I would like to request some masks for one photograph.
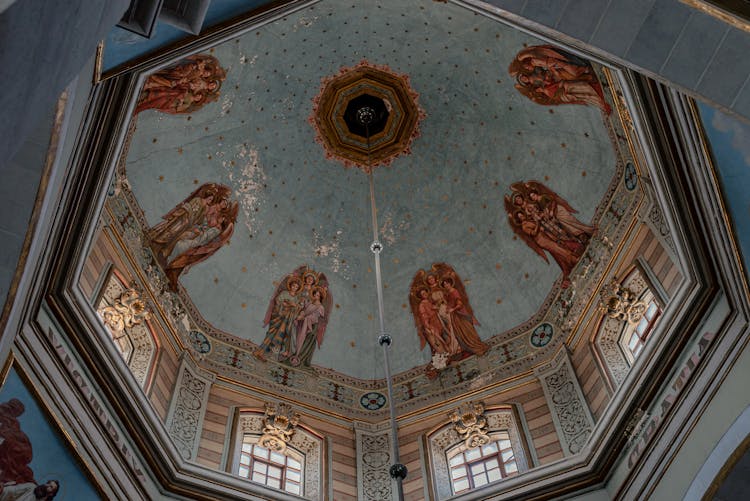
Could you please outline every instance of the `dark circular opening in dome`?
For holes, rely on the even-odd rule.
[[[367,94],[363,94],[351,100],[348,104],[344,113],[344,119],[350,133],[366,138],[368,134],[372,136],[384,130],[386,124],[389,116],[389,112],[383,99]]]

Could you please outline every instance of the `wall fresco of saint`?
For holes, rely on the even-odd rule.
[[[55,429],[14,365],[9,371],[0,391],[0,501],[27,500],[99,500],[100,496],[90,482],[79,463],[72,455],[60,432]]]

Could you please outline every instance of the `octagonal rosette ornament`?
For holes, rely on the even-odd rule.
[[[418,95],[411,87],[408,76],[394,72],[388,66],[374,65],[364,60],[352,67],[343,67],[336,75],[322,79],[320,92],[313,100],[313,109],[309,120],[316,132],[316,141],[322,145],[328,158],[338,160],[347,167],[357,167],[369,174],[375,166],[390,164],[396,157],[410,153],[412,141],[419,135],[419,123],[426,113],[417,105]]]

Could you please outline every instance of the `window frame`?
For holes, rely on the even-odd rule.
[[[325,497],[325,476],[327,469],[328,450],[325,446],[325,441],[322,436],[311,429],[301,424],[297,425],[293,434],[287,445],[287,450],[291,451],[291,458],[299,462],[301,467],[300,490],[298,494],[291,493],[282,488],[277,488],[265,485],[240,475],[240,459],[242,455],[242,445],[246,437],[250,437],[253,443],[257,443],[263,435],[265,414],[264,410],[257,408],[235,407],[231,420],[227,423],[228,431],[232,437],[229,450],[222,462],[224,470],[240,479],[245,480],[255,486],[263,486],[268,489],[277,490],[281,493],[298,496],[312,501],[322,501]]]
[[[105,296],[112,282],[116,282],[122,292],[134,287],[133,282],[127,279],[112,263],[108,263],[98,280],[92,300],[92,306],[102,324],[104,331],[118,353],[143,390],[148,394],[155,379],[155,369],[160,347],[159,340],[150,319],[145,319],[139,324],[118,334],[109,328],[102,316],[101,311],[104,306],[113,306],[112,301]],[[137,352],[140,357],[146,356],[145,369],[141,374],[137,374],[135,368],[139,365],[139,361],[135,359]],[[143,330],[143,335],[137,336],[135,332]],[[123,349],[122,344],[128,345],[129,351]],[[136,343],[135,341],[148,341]]]
[[[449,469],[449,478],[453,495],[458,495],[492,484],[496,483],[521,473],[516,458],[516,452],[513,448],[509,430],[499,430],[489,434],[491,441],[487,444],[469,449],[463,443],[459,443],[446,450],[446,459]],[[482,465],[486,482],[477,487],[475,478],[478,475],[473,472],[473,466]],[[493,460],[497,461],[497,467],[501,477],[492,481],[489,477],[489,472],[495,468],[487,468],[487,464]],[[460,477],[454,477],[453,472],[458,466],[463,466],[465,475]],[[480,456],[473,459],[467,459],[467,453],[476,449],[480,450]],[[468,487],[458,490],[455,483],[463,479],[467,480]],[[497,443],[496,451],[485,454],[484,448]],[[505,468],[511,461],[516,467],[515,471],[508,473]],[[459,456],[463,456],[463,461],[456,464],[451,464],[454,458]],[[507,460],[503,458],[503,453],[510,450],[512,456]],[[508,447],[503,448],[500,443],[504,441],[508,442]]]
[[[242,437],[237,470],[234,474],[246,480],[291,494],[300,496],[304,494],[304,481],[305,455],[294,447],[288,446],[284,452],[280,453],[261,446],[258,443],[260,436],[245,432]],[[279,488],[268,484],[268,478],[276,478],[268,474],[269,467],[280,468]],[[253,478],[256,472],[254,467],[256,463],[266,465],[265,482],[260,482]],[[299,475],[299,481],[290,480],[288,474],[289,469],[296,471]],[[284,463],[282,464],[272,458],[274,453],[284,456]],[[256,448],[265,450],[268,454],[265,458],[254,453]],[[298,492],[287,489],[287,481],[291,482],[297,486]],[[290,467],[289,463],[290,459],[298,463],[299,468]],[[247,477],[240,472],[243,468],[247,469]],[[250,452],[245,451],[246,444],[250,446]],[[244,457],[248,457],[248,464],[243,463]]]
[[[643,291],[637,300],[645,302],[648,306],[643,318],[636,324],[626,323],[623,328],[618,340],[618,344],[631,368],[632,367],[645,346],[647,342],[654,330],[655,325],[663,312],[656,295],[653,291],[648,288]],[[656,308],[652,317],[649,319],[645,316],[652,306]],[[643,332],[638,332],[638,329],[644,320],[647,322]],[[631,348],[631,343],[634,337],[637,338],[636,349]]]
[[[448,453],[462,447],[466,450],[465,440],[458,436],[452,424],[444,424],[426,433],[423,437],[426,443],[425,452],[429,466],[429,474],[432,499],[443,501],[472,491],[460,491],[462,494],[455,494],[451,479],[451,468],[448,457]],[[503,433],[508,434],[517,468],[517,473],[502,478],[490,483],[494,485],[531,469],[536,459],[530,446],[531,440],[526,429],[522,424],[523,420],[521,412],[516,405],[498,405],[485,408],[484,415],[488,423],[487,435],[492,439]],[[475,489],[485,488],[489,483]]]
[[[635,327],[630,327],[629,323],[617,318],[610,318],[602,311],[598,324],[590,338],[595,358],[610,392],[614,392],[624,381],[635,363],[636,359],[628,348],[629,335]],[[646,304],[654,302],[658,309],[658,314],[647,331],[644,339],[649,339],[659,327],[658,319],[662,317],[668,298],[658,282],[653,281],[655,276],[646,262],[639,257],[631,266],[618,283],[622,286],[628,288],[638,295],[638,300],[642,300],[650,296]]]

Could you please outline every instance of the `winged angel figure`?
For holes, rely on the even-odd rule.
[[[321,348],[333,302],[325,274],[316,272],[307,266],[300,266],[281,280],[270,301],[264,320],[264,327],[268,327],[265,338],[254,353],[258,359],[265,360],[268,354],[274,354],[278,361],[294,366],[302,365],[309,367],[316,347]]]
[[[178,287],[178,279],[181,274],[185,274],[191,267],[207,259],[229,242],[233,233],[239,207],[237,201],[231,200],[231,188],[217,183],[208,183],[201,186],[164,216],[161,221],[146,232],[150,246],[154,253],[156,259],[165,271],[171,290],[176,291]]]
[[[475,328],[479,323],[473,313],[463,283],[451,266],[445,263],[434,263],[429,272],[421,269],[415,274],[410,287],[409,299],[422,349],[429,343],[433,357],[433,366],[437,369],[443,368],[451,361],[459,360],[472,355],[483,355],[489,348],[480,338]]]
[[[611,107],[606,102],[602,88],[594,70],[588,61],[551,45],[539,45],[524,48],[516,56],[509,66],[509,74],[516,79],[515,87],[522,94],[535,103],[543,105],[577,104],[598,106],[608,116],[611,112]]]
[[[577,212],[569,203],[542,183],[535,181],[513,183],[510,187],[512,193],[504,198],[509,223],[514,232],[545,261],[549,263],[545,250],[549,253],[564,272],[561,287],[566,288],[570,285],[569,275],[583,254],[590,239],[596,231],[596,227],[582,223],[574,216]]]

